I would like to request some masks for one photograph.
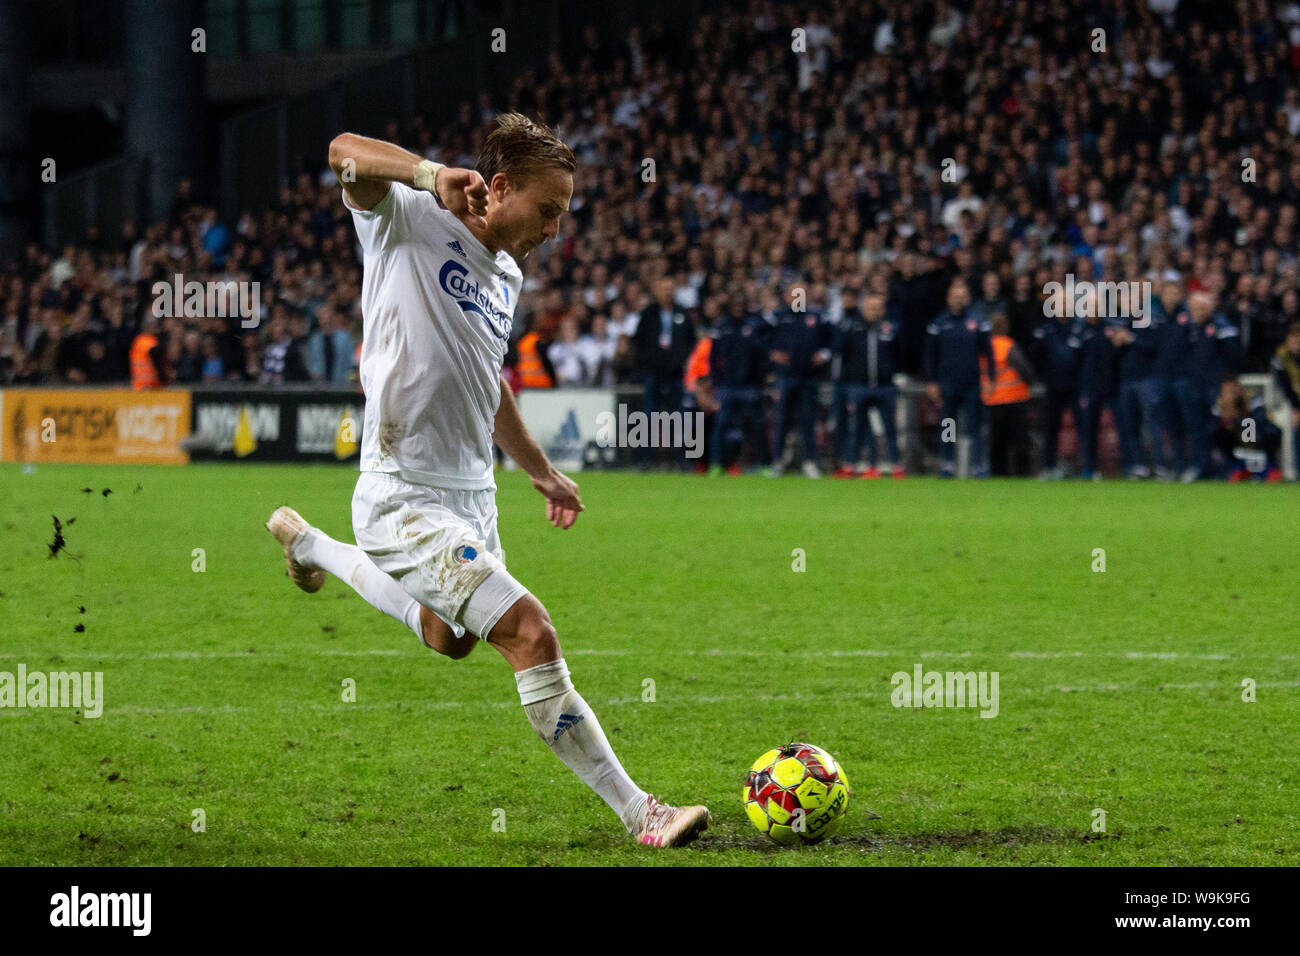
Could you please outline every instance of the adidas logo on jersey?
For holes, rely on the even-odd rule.
[[[452,250],[463,258],[467,258],[467,255],[463,248],[460,244],[458,240],[453,240],[448,243],[448,245]]]
[[[584,716],[562,713],[557,721],[556,729],[552,738],[552,742],[556,741],[564,732],[583,720]]]

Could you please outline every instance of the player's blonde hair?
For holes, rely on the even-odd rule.
[[[506,174],[516,187],[522,187],[531,175],[545,168],[557,168],[572,172],[576,169],[576,159],[570,148],[560,140],[552,129],[519,113],[508,113],[497,116],[497,128],[489,134],[476,161],[475,168],[488,184],[498,172]]]

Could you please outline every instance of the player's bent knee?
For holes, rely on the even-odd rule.
[[[477,638],[467,633],[459,638],[451,635],[449,647],[438,649],[441,654],[455,660],[461,659],[468,656],[473,650],[477,643]]]
[[[525,594],[506,612],[490,633],[489,638],[516,667],[533,665],[559,659],[560,651],[557,632],[544,606],[532,594]]]
[[[532,657],[548,660],[558,659],[559,654],[558,635],[544,607],[538,603],[536,612],[527,613],[521,622],[517,633],[520,644],[528,649]]]
[[[461,659],[471,653],[477,641],[470,635],[458,638],[448,624],[435,614],[422,606],[420,612],[422,639],[426,646],[451,659]]]

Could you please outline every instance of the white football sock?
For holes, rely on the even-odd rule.
[[[369,603],[383,612],[407,625],[423,642],[423,635],[420,617],[420,604],[394,579],[377,567],[360,547],[335,540],[314,527],[299,539],[291,550],[294,559],[311,567],[322,568],[353,588]]]
[[[515,676],[522,704],[531,725],[561,761],[600,796],[618,815],[629,832],[635,832],[644,816],[648,795],[631,780],[616,757],[595,715],[582,697],[573,688],[565,660],[561,659],[516,672]]]

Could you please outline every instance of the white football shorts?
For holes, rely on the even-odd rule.
[[[505,568],[497,527],[495,489],[479,490],[448,489],[410,483],[393,474],[367,471],[360,474],[352,500],[352,518],[355,540],[379,568],[399,582],[406,592],[448,624],[459,638],[467,631],[485,639],[499,619],[528,591]]]

